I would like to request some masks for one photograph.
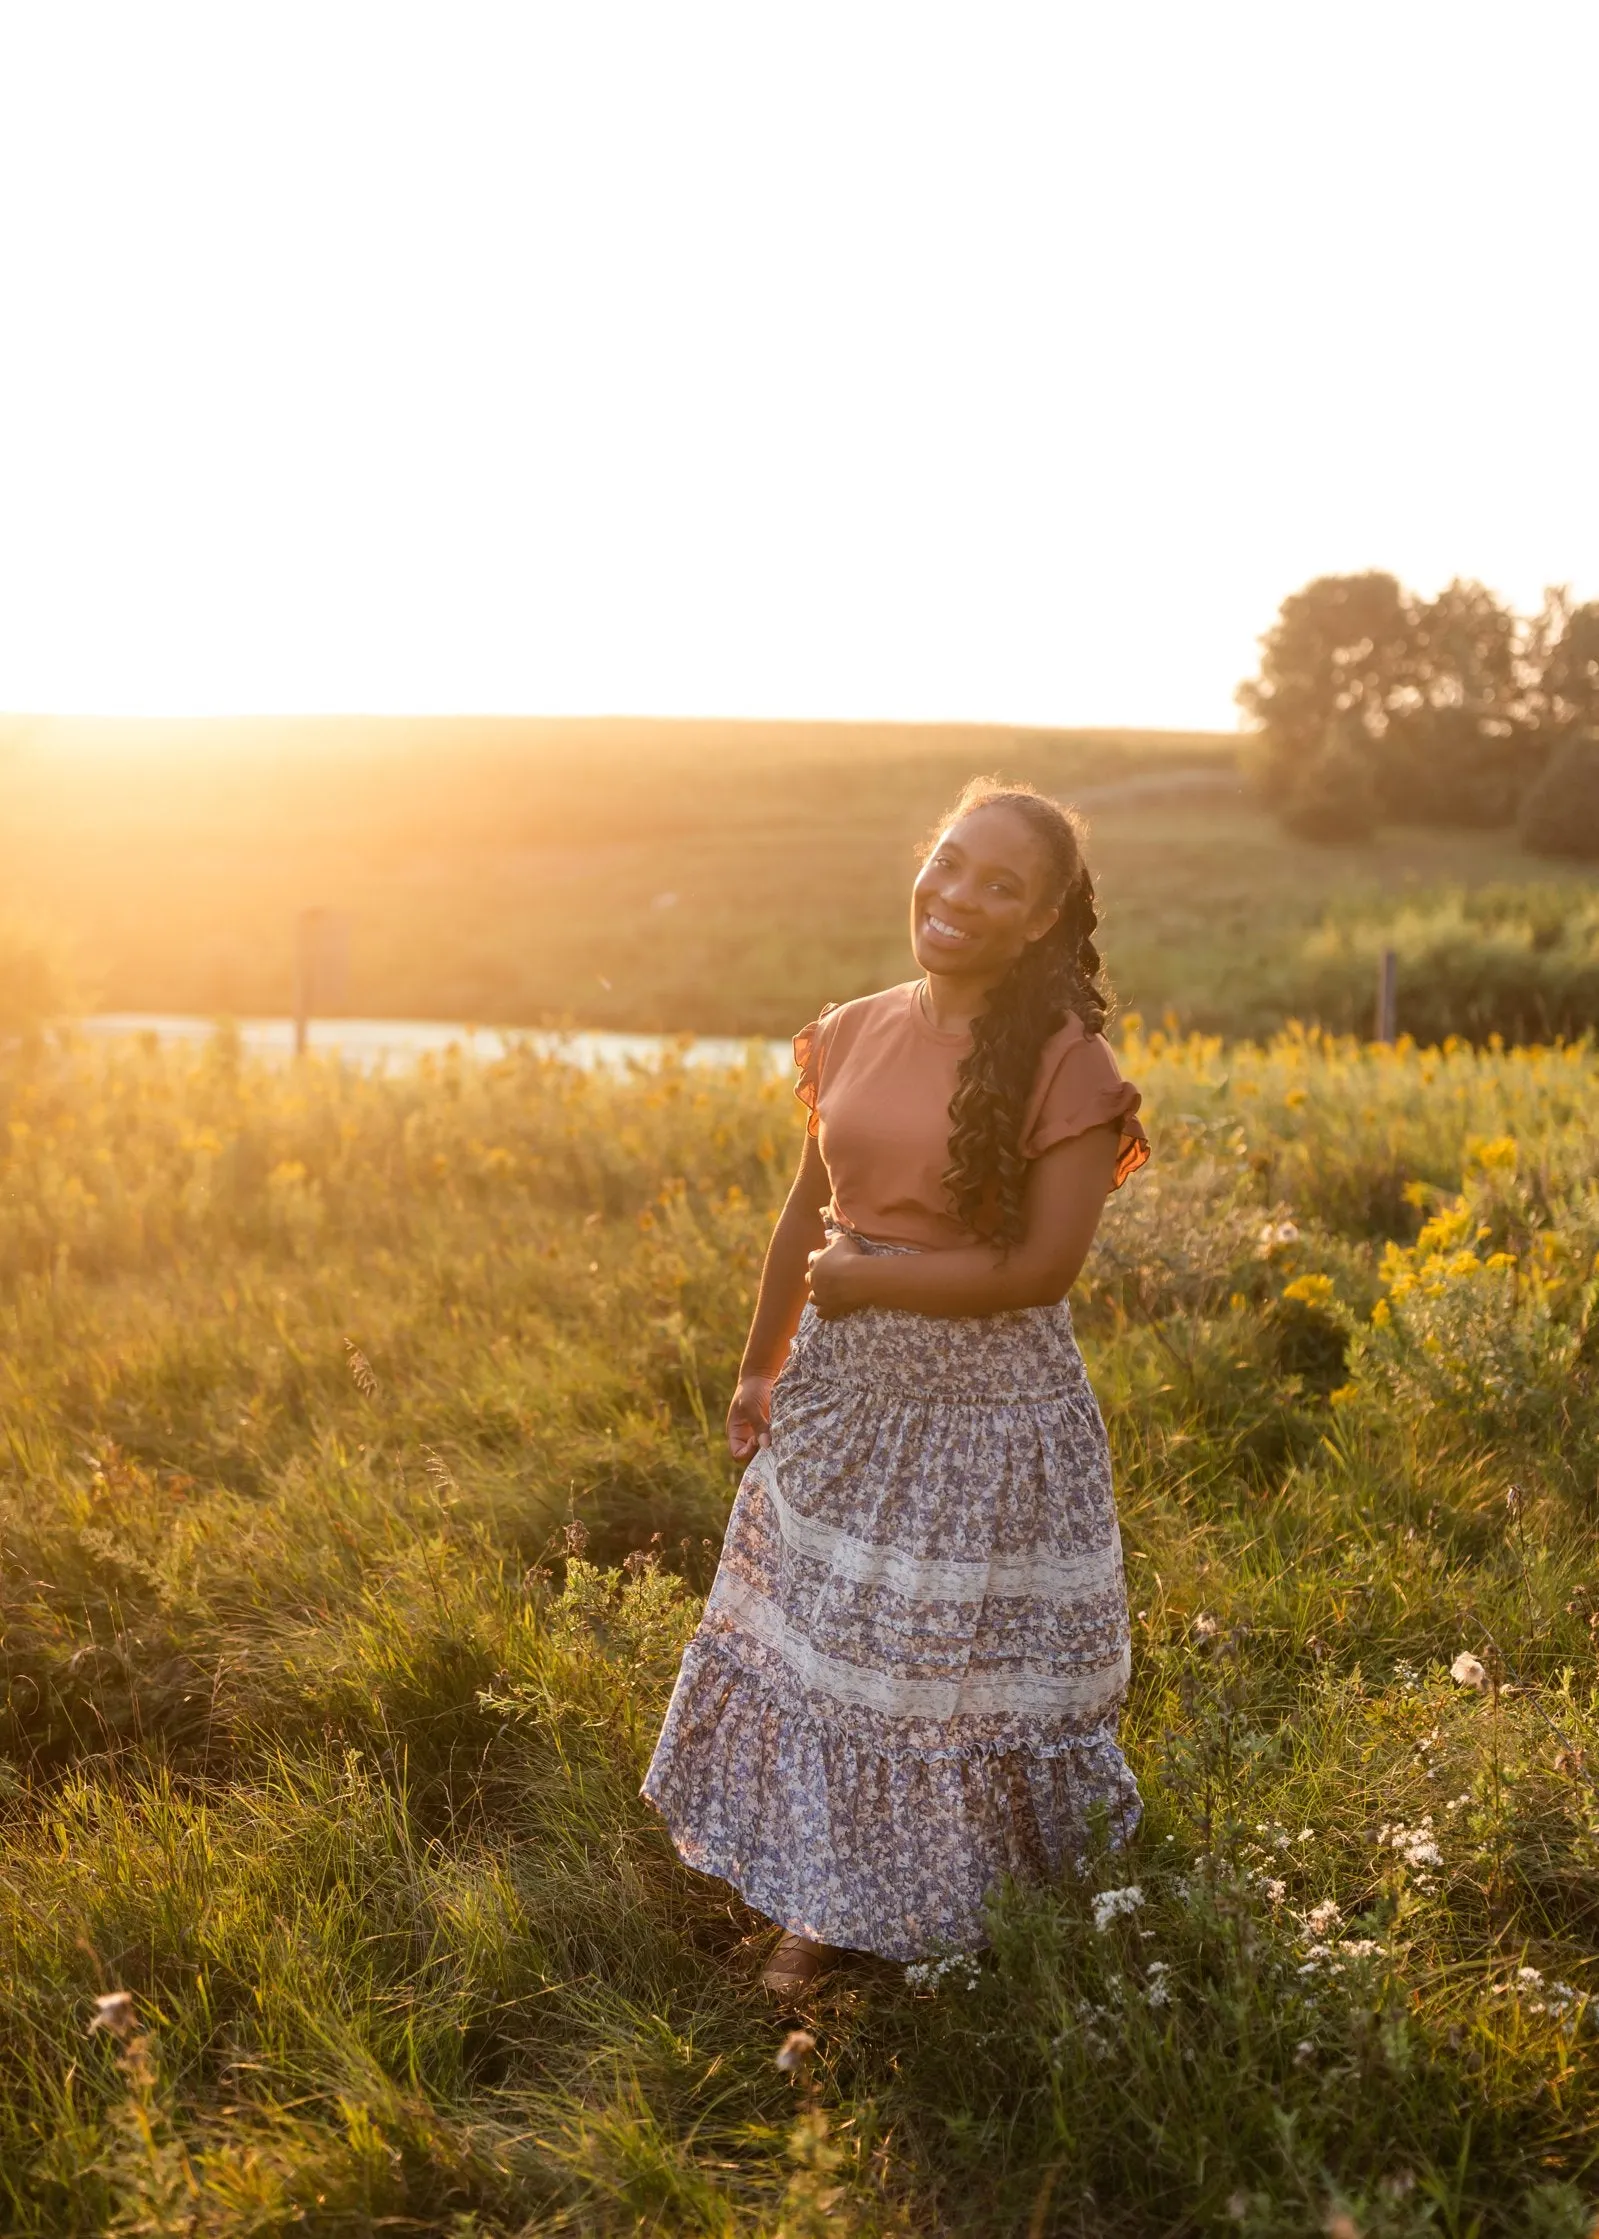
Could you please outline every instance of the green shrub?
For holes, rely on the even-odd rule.
[[[1452,1034],[1482,1044],[1497,1035],[1510,1044],[1578,1037],[1599,1025],[1599,901],[1589,894],[1500,888],[1468,896],[1457,891],[1412,903],[1391,916],[1325,924],[1308,937],[1284,979],[1281,997],[1289,1009],[1334,1031],[1370,1033],[1379,956],[1392,947],[1398,960],[1398,1028],[1421,1043],[1441,1042]]]
[[[1377,780],[1384,814],[1398,821],[1495,829],[1513,823],[1519,802],[1545,751],[1539,739],[1505,725],[1493,730],[1466,708],[1425,708],[1392,720],[1377,762]]]
[[[1585,732],[1563,742],[1525,798],[1518,823],[1523,844],[1537,854],[1588,861],[1599,860],[1599,737]]]
[[[1319,751],[1295,773],[1284,795],[1281,810],[1284,826],[1298,837],[1321,842],[1351,842],[1370,838],[1377,820],[1377,800],[1369,751],[1359,725],[1333,725]]]

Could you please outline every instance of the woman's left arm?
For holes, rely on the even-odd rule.
[[[934,1317],[969,1317],[1059,1302],[1067,1295],[1087,1256],[1114,1179],[1121,1132],[1119,1119],[1057,1144],[1031,1162],[1025,1199],[1023,1236],[1006,1254],[987,1244],[911,1253],[869,1254],[844,1235],[811,1260],[811,1299],[824,1320],[870,1307],[895,1308]]]

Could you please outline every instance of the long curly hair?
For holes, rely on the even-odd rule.
[[[938,830],[982,807],[1005,807],[1022,820],[1044,849],[1049,869],[1049,893],[1061,912],[1048,932],[1029,944],[989,993],[960,1066],[951,1105],[950,1164],[943,1177],[957,1215],[966,1226],[1006,1249],[1022,1237],[1027,1163],[1019,1149],[1022,1122],[1044,1044],[1075,1012],[1089,1033],[1102,1032],[1111,1006],[1093,936],[1098,922],[1093,885],[1083,854],[1079,828],[1069,813],[1030,786],[979,777],[969,782]]]

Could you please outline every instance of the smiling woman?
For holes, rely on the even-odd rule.
[[[785,1930],[764,1978],[779,1995],[799,1990],[840,1946],[906,1960],[983,1941],[985,1899],[1007,1873],[1036,1879],[1082,1848],[1097,1817],[1116,1841],[1136,1825],[1140,1802],[1114,1737],[1130,1662],[1126,1600],[1104,1429],[1078,1353],[1066,1298],[1089,1250],[1107,1194],[1149,1155],[1131,1088],[1104,1043],[1092,892],[1073,824],[1031,789],[974,781],[935,840],[913,889],[911,935],[922,978],[828,1011],[794,1043],[809,1120],[799,1171],[773,1237],[728,1427],[733,1454],[748,1462],[701,1627],[687,1650],[646,1785],[687,1863],[727,1879]]]

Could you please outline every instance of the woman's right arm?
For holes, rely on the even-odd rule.
[[[799,1168],[776,1226],[765,1258],[756,1305],[727,1422],[729,1448],[735,1460],[746,1461],[769,1442],[770,1399],[772,1387],[786,1357],[806,1300],[806,1276],[809,1257],[826,1243],[823,1214],[832,1192],[817,1138],[807,1132]]]

